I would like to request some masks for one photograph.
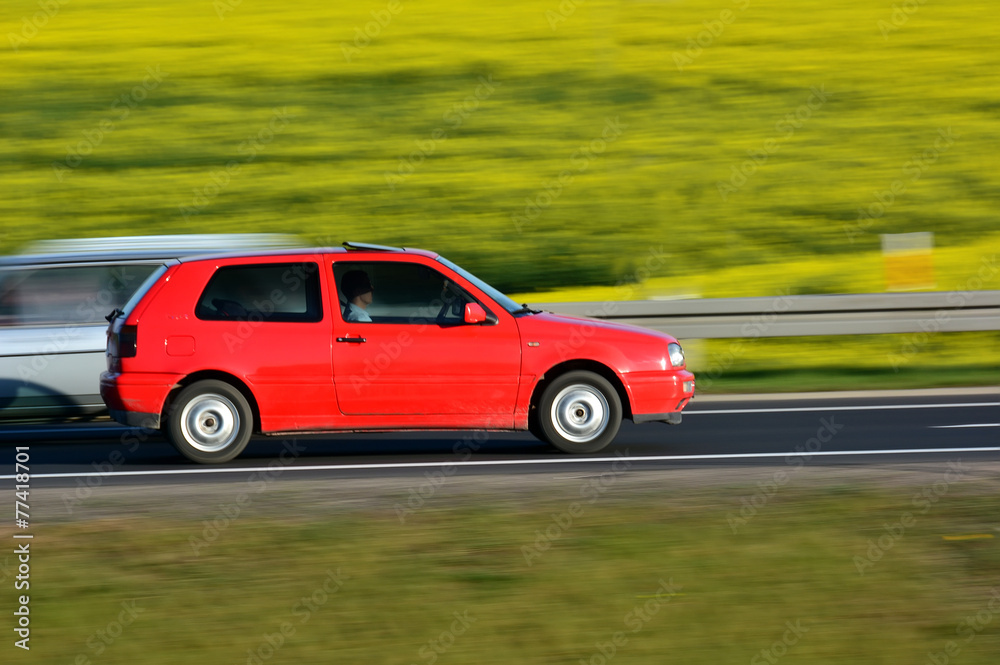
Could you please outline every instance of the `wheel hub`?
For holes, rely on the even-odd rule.
[[[183,435],[192,447],[204,452],[215,452],[224,449],[236,439],[239,429],[239,413],[235,405],[226,397],[216,394],[205,394],[189,402],[183,409],[180,420]]]
[[[595,439],[605,431],[609,422],[609,407],[606,399],[600,391],[588,385],[577,384],[568,386],[557,394],[552,404],[551,420],[555,428],[563,438],[578,443],[583,443]]]

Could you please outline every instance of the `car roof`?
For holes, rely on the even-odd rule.
[[[218,253],[223,246],[241,250],[301,246],[304,241],[296,236],[283,234],[249,234],[206,234],[160,235],[50,240],[36,242],[28,247],[19,255],[0,257],[0,267],[5,267],[102,262],[158,261],[199,254]]]
[[[196,261],[266,257],[274,257],[309,254],[363,254],[367,256],[375,254],[394,254],[415,255],[433,259],[438,258],[438,254],[431,251],[417,248],[401,247],[393,247],[355,243],[345,243],[345,247],[303,247],[291,249],[275,249],[260,251],[238,251],[219,253],[192,255],[178,258],[180,262],[184,263]]]

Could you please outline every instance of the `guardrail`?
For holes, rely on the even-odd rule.
[[[634,324],[666,332],[678,338],[694,339],[772,337],[937,332],[955,332],[1000,330],[1000,291],[944,292],[842,295],[823,295],[677,300],[622,301],[531,304],[535,308],[569,315],[584,316]]]

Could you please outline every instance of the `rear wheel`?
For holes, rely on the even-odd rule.
[[[229,461],[241,453],[249,441],[252,433],[253,417],[249,403],[242,393],[230,384],[215,380],[205,380],[193,384],[183,389],[178,395],[172,406],[167,422],[166,434],[168,439],[181,454],[193,461],[201,463],[219,463]]]
[[[543,392],[537,413],[538,423],[545,440],[564,452],[573,453],[591,453],[603,449],[614,439],[621,425],[622,407],[618,393],[609,381],[596,373],[585,371],[573,371],[557,377]]]

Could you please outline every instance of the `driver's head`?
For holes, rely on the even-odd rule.
[[[358,297],[367,293],[373,292],[373,288],[368,276],[364,271],[358,270],[351,270],[344,274],[341,281],[341,290],[349,302],[353,302]]]

